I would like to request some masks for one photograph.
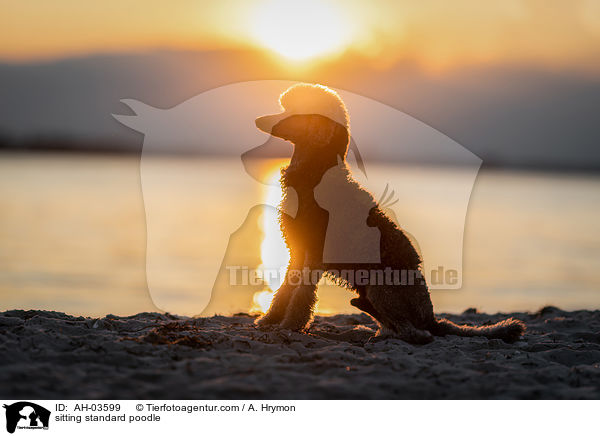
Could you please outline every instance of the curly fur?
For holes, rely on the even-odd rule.
[[[347,112],[340,97],[324,86],[303,84],[292,87],[282,95],[280,102],[286,112],[277,116],[278,121],[270,133],[293,143],[294,151],[290,164],[282,170],[281,184],[285,192],[294,192],[297,199],[297,210],[294,216],[280,212],[281,229],[290,252],[290,261],[285,281],[277,292],[267,313],[256,322],[260,326],[276,325],[295,330],[303,330],[310,324],[316,301],[316,283],[296,285],[290,273],[307,268],[312,271],[324,271],[339,284],[357,293],[351,304],[375,318],[382,330],[410,343],[421,344],[431,342],[434,335],[482,336],[502,339],[508,342],[516,341],[526,329],[521,321],[509,319],[490,326],[474,327],[457,325],[445,319],[436,319],[426,282],[421,273],[421,258],[405,233],[384,213],[371,194],[360,186],[353,178],[345,162],[349,140],[349,128]],[[369,206],[367,225],[380,230],[380,263],[324,263],[323,256],[329,213],[315,201],[315,190],[325,177],[328,184],[348,196],[356,206]],[[395,270],[414,271],[416,281],[402,285],[376,284],[360,285],[340,272],[370,269],[384,270],[389,267]],[[287,108],[292,107],[288,117]]]
[[[289,88],[279,96],[279,102],[282,109],[284,109],[287,115],[296,114],[320,114],[343,126],[349,131],[350,127],[350,122],[348,113],[344,103],[336,92],[325,86],[300,83]]]

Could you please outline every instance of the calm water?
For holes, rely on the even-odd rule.
[[[196,160],[156,157],[151,165],[161,171],[173,170],[179,178],[152,190],[152,199],[146,198],[148,208],[152,201],[165,205],[163,217],[145,216],[139,158],[123,157],[1,154],[0,160],[0,309],[35,308],[58,310],[83,315],[126,314],[157,310],[148,291],[146,276],[146,225],[161,248],[157,269],[159,301],[167,301],[174,312],[188,313],[198,300],[198,289],[209,293],[228,241],[221,237],[235,231],[254,203],[274,197],[262,184],[241,192],[238,188],[246,176],[237,160]],[[432,290],[436,311],[458,312],[472,306],[484,311],[534,310],[549,303],[567,309],[600,308],[600,181],[599,177],[507,172],[481,172],[475,184],[466,219],[463,256],[463,287],[459,290]],[[427,169],[380,166],[370,171],[376,183],[410,188],[412,194],[429,201],[393,209],[400,223],[419,236],[435,225],[438,230],[461,214],[452,198],[462,181],[460,169]],[[349,292],[327,286],[320,294],[320,312],[352,312]],[[427,263],[449,249],[459,235],[450,228],[441,236],[418,241]],[[229,300],[214,311],[248,310],[253,303],[230,294]],[[198,223],[208,220],[214,231],[199,241]],[[198,173],[216,182],[198,187],[192,183]],[[197,197],[210,198],[209,203],[192,201]],[[155,227],[156,219],[172,224]],[[440,184],[448,189],[439,191]]]

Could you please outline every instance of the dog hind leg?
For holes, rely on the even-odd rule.
[[[373,306],[372,303],[365,297],[361,296],[350,300],[350,304],[353,306],[377,319],[379,314]]]
[[[381,331],[375,336],[388,336],[390,330],[394,332],[396,337],[406,342],[414,344],[425,344],[433,341],[433,335],[428,331],[417,328],[408,318],[404,305],[403,296],[399,293],[404,291],[383,286],[371,286],[367,288],[367,297],[378,314],[377,320],[381,326]],[[386,331],[385,335],[381,334]]]

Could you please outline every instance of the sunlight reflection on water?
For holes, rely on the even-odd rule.
[[[125,314],[154,310],[145,283],[145,222],[139,175],[139,159],[132,157],[45,155],[5,155],[0,158],[0,309],[25,308],[51,309],[86,315]],[[462,290],[431,292],[437,311],[459,312],[470,306],[487,311],[534,310],[545,304],[553,304],[565,309],[600,308],[600,230],[597,224],[600,204],[600,181],[599,177],[513,172],[481,172],[475,185],[467,218],[464,253],[464,281]],[[194,225],[194,217],[212,212],[203,204],[195,204],[169,190],[164,190],[165,202],[181,202],[189,212],[178,240],[163,254],[174,269],[166,272],[172,277],[171,297],[175,305],[183,308],[194,300],[194,290],[189,284],[198,275],[214,274],[196,257],[189,242],[199,230]],[[215,238],[232,230],[219,228],[221,214],[232,214],[243,219],[247,212],[247,199],[238,199],[228,179],[248,176],[241,171],[238,160],[206,160],[181,166],[188,171],[207,171],[223,183],[207,186],[202,194],[213,199]],[[411,185],[415,172],[429,172],[432,183],[446,182],[461,169],[411,168],[380,165],[376,173],[394,185],[426,190],[428,186]],[[319,294],[319,310],[324,313],[353,311],[348,291],[325,285]],[[420,217],[437,211],[423,206],[398,210],[398,222],[418,222]],[[196,276],[188,276],[176,267],[187,261]],[[268,249],[262,263],[270,262],[267,253],[276,253]],[[453,207],[450,201],[443,207]]]

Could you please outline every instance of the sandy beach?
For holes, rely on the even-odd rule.
[[[510,316],[524,320],[528,329],[522,340],[510,345],[498,339],[446,337],[424,346],[414,346],[395,339],[369,340],[376,327],[366,314],[317,317],[308,335],[283,330],[261,331],[253,326],[253,317],[245,314],[229,317],[187,318],[157,313],[142,313],[128,317],[107,316],[99,319],[73,316],[58,312],[13,310],[0,313],[0,396],[7,398],[166,399],[568,399],[600,398],[600,311],[565,312],[554,307],[546,307],[536,313],[482,314],[470,309],[459,315],[442,315],[458,323],[480,324],[497,321]]]

